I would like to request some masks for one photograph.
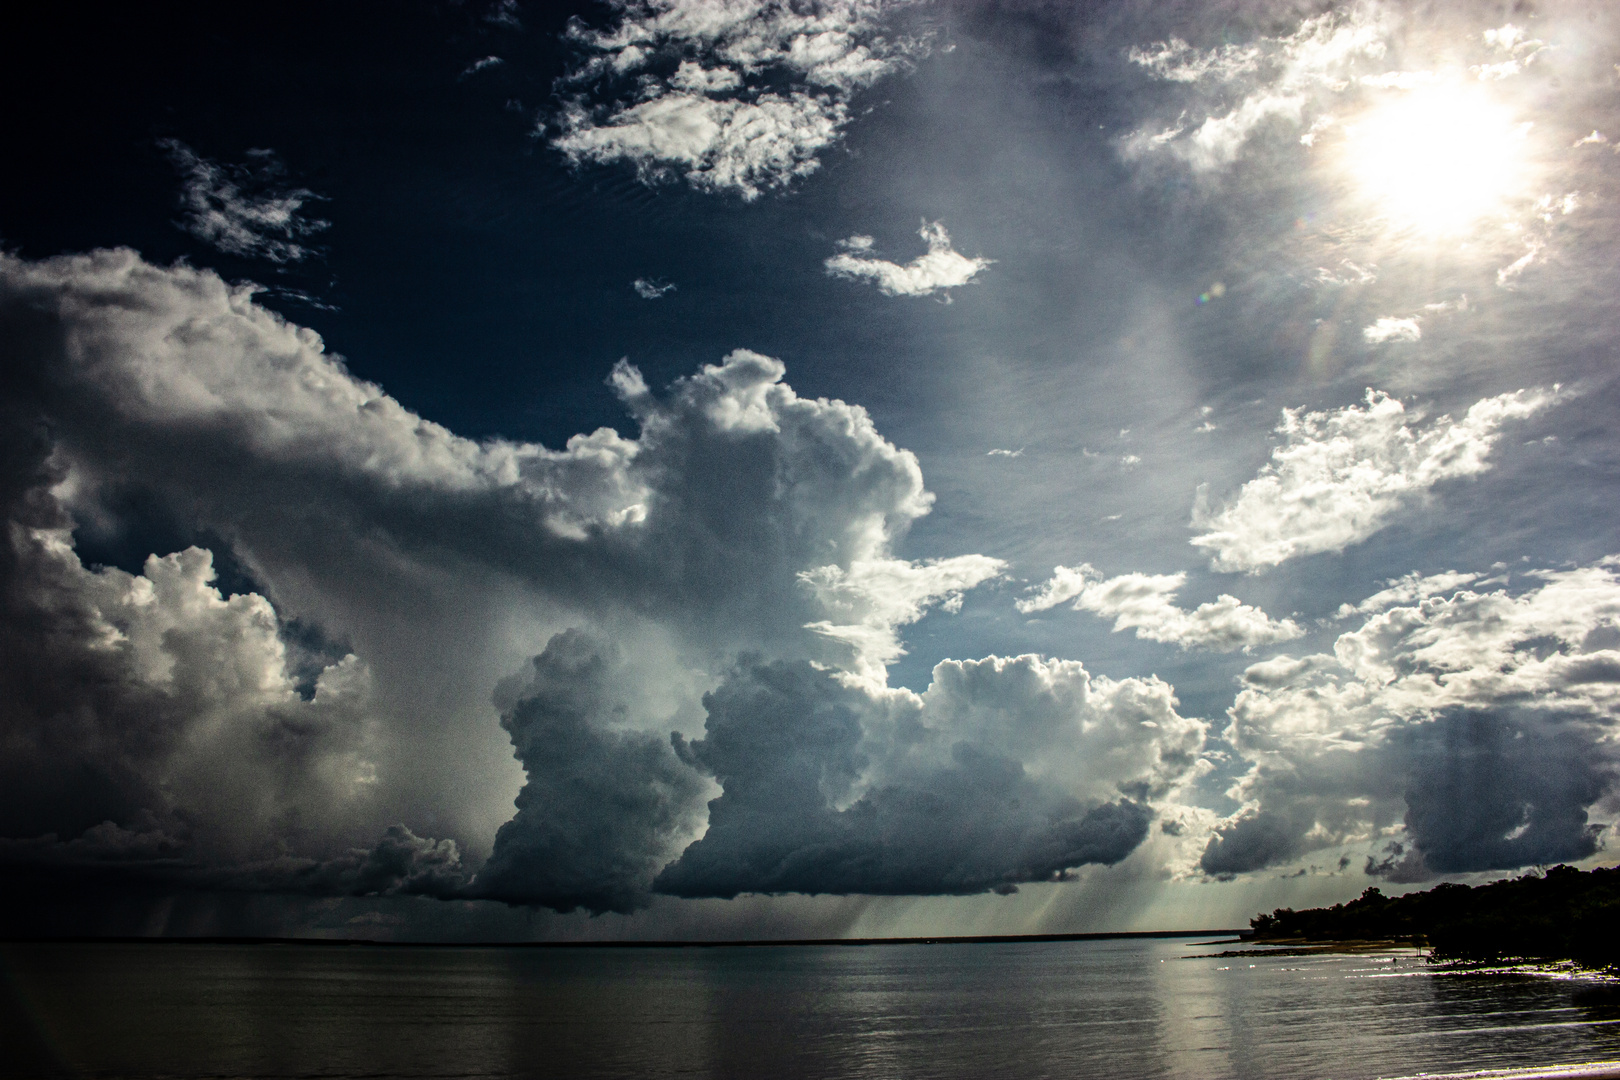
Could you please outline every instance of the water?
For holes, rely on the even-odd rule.
[[[0,998],[0,1053],[9,1074],[141,1078],[270,1077],[486,1077],[1039,1078],[1361,1078],[1620,1058],[1620,1000],[1597,980],[1506,974],[1438,974],[1410,954],[1186,960],[1190,953],[1219,951],[1176,939],[1047,943],[695,949],[576,949],[37,944],[0,946],[9,995]]]

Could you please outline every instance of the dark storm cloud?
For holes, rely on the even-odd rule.
[[[614,371],[615,386],[642,430],[634,441],[604,428],[562,449],[458,438],[348,374],[309,331],[290,326],[208,272],[151,267],[127,251],[36,263],[7,259],[0,305],[9,374],[10,535],[5,630],[18,641],[5,664],[8,793],[0,834],[51,848],[18,858],[112,862],[121,849],[132,873],[157,873],[143,852],[162,851],[176,880],[309,892],[455,892],[461,849],[416,833],[437,819],[436,835],[466,837],[482,818],[495,851],[476,895],[566,909],[629,910],[643,903],[653,874],[700,828],[702,776],[676,759],[667,739],[669,717],[697,706],[686,690],[745,645],[842,667],[868,679],[900,650],[897,628],[999,572],[998,561],[977,556],[915,562],[893,558],[889,545],[931,504],[914,457],[881,439],[863,409],[794,395],[777,361],[743,350],[656,395],[627,364]],[[85,565],[74,548],[79,522],[116,533],[129,489],[221,539],[250,580],[233,591],[218,587],[212,551],[196,547],[138,562],[134,571]],[[552,642],[496,717],[488,694],[538,633]],[[515,817],[495,836],[512,804],[497,781],[503,725],[527,774]]]
[[[319,898],[395,896],[418,896],[447,899],[465,896],[468,879],[456,842],[418,836],[404,825],[389,826],[372,848],[357,848],[323,859],[276,854],[235,862],[201,849],[182,831],[178,837],[152,827],[148,816],[145,831],[125,829],[108,820],[65,842],[53,834],[22,840],[0,838],[0,863],[23,888],[46,890],[72,888],[162,896],[182,892],[267,893]]]
[[[498,831],[491,856],[479,873],[471,895],[568,911],[581,906],[596,915],[606,911],[629,913],[649,903],[647,883],[674,852],[678,841],[698,829],[705,784],[697,772],[676,758],[667,738],[646,732],[613,730],[628,710],[614,699],[614,686],[622,666],[613,644],[572,629],[553,637],[524,680],[513,680],[497,694],[507,702],[500,717],[528,777],[516,800],[517,814]]]
[[[1476,592],[1455,586],[1470,575],[1410,576],[1361,605],[1365,624],[1338,637],[1333,655],[1276,659],[1252,666],[1232,711],[1228,736],[1253,765],[1238,790],[1251,805],[1215,830],[1199,865],[1208,874],[1222,876],[1278,865],[1313,849],[1360,844],[1396,833],[1400,838],[1367,858],[1368,873],[1410,882],[1442,874],[1498,870],[1586,858],[1597,851],[1600,829],[1589,813],[1613,788],[1620,762],[1612,737],[1616,721],[1614,633],[1620,622],[1620,579],[1612,556],[1588,568],[1527,574],[1519,588]]]
[[[1070,870],[1089,863],[1113,864],[1124,858],[1145,838],[1153,812],[1128,798],[1090,807],[1053,784],[1030,778],[1021,763],[965,739],[950,746],[950,763],[911,771],[848,802],[853,786],[868,764],[862,757],[863,717],[874,705],[867,695],[802,662],[745,666],[704,700],[709,716],[705,739],[677,748],[720,781],[724,793],[711,804],[708,832],[657,878],[655,888],[674,895],[731,897],[743,892],[906,894],[966,894],[1061,878]]]
[[[1440,874],[1503,869],[1577,861],[1597,851],[1599,828],[1588,823],[1588,809],[1613,787],[1620,760],[1608,746],[1607,732],[1588,718],[1516,708],[1494,711],[1458,709],[1439,716],[1431,723],[1402,733],[1400,754],[1409,764],[1405,824],[1413,846],[1430,872]]]
[[[1216,830],[1200,859],[1199,868],[1207,874],[1218,877],[1227,877],[1285,863],[1302,853],[1304,849],[1303,836],[1311,823],[1271,811],[1262,811],[1238,819]]]

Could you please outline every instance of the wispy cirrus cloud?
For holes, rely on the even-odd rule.
[[[1128,51],[1128,59],[1158,79],[1182,84],[1206,96],[1191,102],[1175,122],[1156,131],[1141,129],[1127,136],[1122,147],[1129,158],[1167,151],[1199,170],[1212,170],[1232,163],[1256,131],[1271,121],[1303,122],[1316,97],[1341,91],[1348,85],[1345,73],[1358,61],[1379,59],[1387,52],[1388,27],[1378,10],[1367,4],[1342,12],[1328,12],[1302,21],[1292,34],[1258,37],[1254,42],[1200,49],[1177,37]]]
[[[197,155],[190,147],[172,138],[159,142],[182,175],[181,205],[184,211],[183,227],[193,236],[226,253],[278,263],[299,262],[313,252],[299,239],[329,227],[329,222],[304,216],[304,206],[322,197],[305,188],[286,188],[281,184],[287,170],[271,150],[250,150],[251,165],[225,165]]]

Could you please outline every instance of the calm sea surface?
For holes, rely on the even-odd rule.
[[[1597,981],[1500,974],[1437,974],[1417,958],[1396,955],[1186,959],[1220,949],[1179,940],[1110,940],[1086,942],[688,949],[347,948],[276,945],[0,945],[0,1054],[6,1074],[129,1078],[272,1077],[1023,1077],[1358,1078],[1620,1058],[1620,998]]]

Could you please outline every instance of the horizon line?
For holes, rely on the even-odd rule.
[[[1005,935],[941,935],[896,937],[764,939],[555,940],[529,941],[400,941],[370,938],[319,937],[281,937],[202,935],[188,936],[130,935],[0,936],[0,945],[39,944],[132,944],[291,945],[446,948],[718,948],[1025,943],[1102,940],[1232,936],[1240,939],[1251,930],[1223,929],[1177,930]]]

